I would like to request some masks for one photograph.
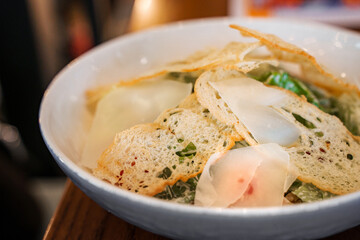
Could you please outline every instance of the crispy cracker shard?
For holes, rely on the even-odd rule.
[[[191,55],[184,60],[170,63],[167,65],[148,72],[141,76],[127,81],[121,81],[117,83],[88,90],[86,93],[87,103],[88,109],[93,113],[99,100],[112,90],[122,86],[131,86],[144,81],[150,81],[148,80],[167,78],[166,74],[172,72],[189,72],[202,71],[215,68],[219,66],[225,66],[230,69],[236,69],[240,68],[244,71],[250,71],[259,66],[259,64],[266,62],[276,65],[277,64],[276,60],[272,58],[259,60],[245,57],[250,52],[262,46],[259,42],[248,43],[236,42],[231,42],[221,49],[208,49],[203,51],[199,51]]]
[[[333,75],[323,66],[318,63],[315,58],[300,48],[283,40],[276,36],[271,34],[262,33],[258,31],[244,27],[236,25],[230,25],[230,27],[239,31],[243,36],[252,37],[258,40],[270,50],[273,54],[276,59],[288,61],[295,62],[301,65],[303,71],[301,72],[304,74],[303,78],[308,82],[327,89],[335,93],[339,93],[353,91],[360,93],[359,89],[355,86],[344,82]]]
[[[186,181],[200,173],[211,154],[218,151],[224,151],[232,147],[235,144],[230,135],[222,134],[221,130],[212,122],[202,116],[187,109],[175,108],[164,112],[154,123],[135,126],[116,135],[114,142],[103,154],[98,162],[98,166],[94,171],[95,175],[112,183],[130,191],[152,196],[162,191],[166,185],[173,185],[179,180]]]

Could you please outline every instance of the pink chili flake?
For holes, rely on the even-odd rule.
[[[254,189],[253,188],[252,184],[249,184],[249,186],[246,192],[247,195],[251,195],[252,194]]]

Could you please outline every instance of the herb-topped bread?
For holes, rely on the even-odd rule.
[[[229,134],[234,141],[238,141],[243,140],[243,137],[239,135],[239,134],[235,129],[233,125],[227,125],[216,119],[214,115],[206,108],[201,105],[198,101],[195,94],[193,93],[183,100],[179,105],[180,108],[184,108],[189,109],[194,112],[203,116],[203,117],[208,119],[218,126],[220,130],[223,134]]]
[[[173,185],[179,180],[186,181],[202,172],[207,160],[213,153],[218,152],[225,151],[234,145],[234,141],[230,135],[222,133],[217,125],[202,116],[187,109],[177,108],[163,112],[154,123],[138,125],[117,134],[113,143],[102,155],[98,161],[98,166],[94,171],[95,175],[114,184],[130,191],[152,196],[162,191],[168,185]]]

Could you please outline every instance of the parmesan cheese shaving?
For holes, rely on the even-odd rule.
[[[254,175],[256,170],[260,164],[261,160],[260,155],[255,156],[255,148],[250,147],[248,148],[241,148],[228,151],[225,155],[221,156],[221,154],[215,154],[209,159],[199,180],[196,191],[195,198],[195,205],[209,207],[227,207],[238,200],[243,195]]]
[[[274,109],[271,106],[279,106],[281,107],[286,100],[287,96],[284,92],[273,88],[267,87],[263,84],[250,78],[243,77],[241,78],[232,78],[216,82],[209,82],[212,87],[219,93],[220,97],[224,100],[231,110],[246,127],[258,143],[276,143],[285,146],[292,146],[297,140],[300,135],[300,131],[294,124],[290,122]]]
[[[288,153],[278,144],[272,143],[230,150],[225,154],[217,153],[211,156],[206,165],[197,185],[195,200],[195,205],[210,207],[243,207],[266,206],[279,206],[283,204],[283,199],[287,181],[290,164]]]
[[[192,85],[184,83],[168,80],[161,80],[163,81],[148,82],[126,87],[119,87],[107,94],[98,104],[91,128],[84,148],[81,160],[81,164],[85,167],[92,169],[96,168],[96,161],[104,150],[110,145],[114,138],[115,134],[137,124],[153,122],[161,112],[169,108],[177,105],[191,93]]]
[[[289,156],[287,152],[282,149],[278,144],[267,144],[259,146],[255,151],[261,156],[261,163],[257,169],[254,176],[249,184],[247,189],[240,199],[230,207],[255,207],[276,206],[280,206],[283,204],[284,192],[284,186],[287,178],[289,165]]]

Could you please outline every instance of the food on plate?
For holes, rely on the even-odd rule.
[[[355,86],[343,82],[317,63],[315,59],[303,50],[274,36],[235,25],[230,25],[244,36],[253,38],[254,42],[231,42],[221,49],[209,48],[195,53],[186,59],[174,62],[132,80],[89,90],[87,94],[89,111],[94,113],[93,124],[83,151],[81,163],[98,177],[128,191],[171,201],[209,207],[261,207],[317,201],[360,190],[360,90]]]

